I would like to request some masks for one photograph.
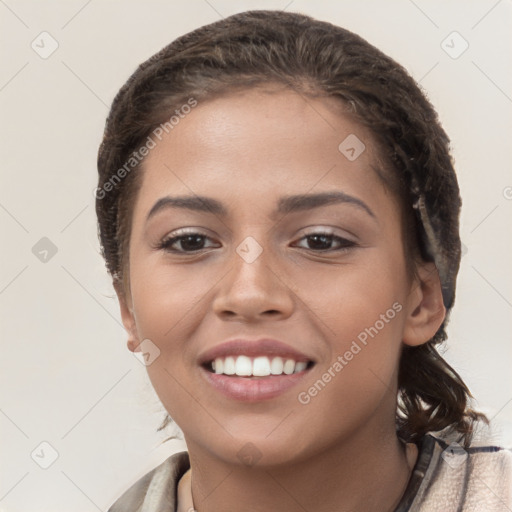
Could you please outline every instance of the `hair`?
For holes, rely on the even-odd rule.
[[[488,421],[484,415],[468,408],[472,395],[460,376],[440,355],[436,347],[447,339],[445,329],[455,296],[455,284],[460,262],[459,214],[461,201],[447,136],[434,109],[420,88],[403,67],[359,36],[338,26],[302,14],[262,10],[243,12],[197,29],[178,38],[139,66],[115,96],[107,120],[98,155],[99,177],[96,202],[101,250],[116,290],[122,293],[129,289],[129,243],[133,207],[141,182],[143,160],[138,157],[140,150],[159,126],[170,127],[170,116],[185,105],[272,83],[283,85],[308,98],[327,97],[336,98],[348,117],[371,132],[380,166],[385,169],[384,179],[397,198],[402,211],[404,247],[408,269],[413,271],[418,261],[433,261],[439,272],[447,315],[432,339],[417,347],[403,346],[398,371],[398,404],[396,414],[397,436],[408,442],[418,442],[426,432],[452,428],[466,447],[470,445],[476,420]],[[159,429],[163,429],[171,420],[168,414]]]

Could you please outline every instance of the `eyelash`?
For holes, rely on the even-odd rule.
[[[209,237],[199,232],[182,232],[183,234],[165,238],[157,245],[157,249],[162,250],[166,252],[178,254],[196,254],[206,249],[205,248],[189,251],[181,251],[170,248],[177,242],[187,238],[199,236],[207,240]],[[340,252],[356,246],[356,243],[344,238],[325,231],[315,231],[304,236],[299,240],[302,240],[313,237],[327,237],[330,239],[338,241],[341,245],[341,247],[334,249],[322,249],[318,250],[312,249],[305,249],[316,253],[320,253],[340,251]]]

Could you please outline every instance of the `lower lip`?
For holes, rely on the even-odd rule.
[[[253,402],[271,399],[276,397],[284,393],[304,378],[310,369],[289,375],[284,374],[276,376],[256,377],[258,378],[229,376],[222,374],[215,374],[201,367],[201,372],[209,383],[217,390],[229,398],[241,401]]]

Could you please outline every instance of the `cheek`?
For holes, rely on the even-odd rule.
[[[189,341],[200,324],[206,313],[205,307],[208,303],[208,294],[219,277],[203,270],[199,266],[189,265],[173,266],[153,263],[150,258],[133,258],[130,276],[132,298],[138,336],[140,340],[148,339],[157,347],[153,349],[158,355],[146,368],[150,379],[157,394],[174,420],[179,423],[183,415],[201,415],[201,409],[195,410],[190,392],[196,393],[189,383],[191,367],[195,361]]]
[[[402,258],[392,251],[369,251],[353,266],[339,267],[323,274],[316,275],[310,291],[316,302],[309,305],[320,321],[315,322],[327,341],[327,356],[318,367],[313,384],[321,380],[310,394],[306,388],[305,401],[317,402],[318,412],[329,403],[339,404],[342,410],[363,411],[373,407],[387,394],[392,397],[395,386],[397,368],[401,349],[406,293],[406,277]]]
[[[323,299],[322,322],[316,322],[327,342],[327,358],[320,363],[311,377],[297,392],[297,401],[300,405],[298,411],[300,415],[308,418],[313,430],[323,431],[327,439],[336,437],[342,429],[347,432],[358,425],[369,424],[374,416],[394,415],[396,392],[397,370],[401,347],[401,334],[403,330],[404,314],[403,298],[393,279],[375,276],[368,268],[367,272],[356,272],[339,279],[335,287],[332,277],[330,286],[328,280],[316,282],[325,285]]]
[[[330,345],[339,349],[350,340],[356,339],[361,332],[364,341],[364,330],[377,324],[377,328],[387,338],[394,339],[399,338],[403,326],[402,315],[396,314],[403,309],[406,295],[405,271],[399,257],[396,260],[392,254],[387,255],[375,250],[367,252],[364,256],[347,265],[327,266],[308,272],[307,266],[293,278],[295,289],[304,303],[315,314],[311,317],[322,321],[317,323],[331,340],[340,339],[342,342],[339,348],[335,342]]]
[[[137,316],[137,324],[139,335],[147,337],[151,334],[161,341],[172,347],[175,334],[183,330],[183,323],[197,315],[201,302],[204,302],[215,281],[213,276],[207,272],[201,270],[201,266],[185,265],[167,265],[154,262],[148,258],[133,265],[131,274],[133,303],[135,312]]]
[[[372,390],[385,386],[393,387],[400,350],[403,325],[403,305],[390,290],[375,290],[373,286],[365,290],[360,282],[360,287],[353,293],[342,296],[338,302],[337,316],[329,319],[331,329],[325,333],[329,340],[330,355],[327,361],[323,362],[321,373],[328,372],[332,378],[333,373],[340,377],[330,379],[329,374],[325,378],[330,381],[337,380],[338,387],[342,388],[345,397],[349,403],[352,397],[364,396],[366,401],[373,395]],[[377,395],[382,393],[377,389]]]

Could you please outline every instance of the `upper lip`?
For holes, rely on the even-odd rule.
[[[306,354],[300,352],[291,346],[278,340],[267,338],[261,338],[256,340],[240,339],[229,340],[207,350],[199,355],[199,364],[202,365],[211,362],[217,358],[221,358],[229,356],[244,355],[251,357],[264,356],[272,356],[292,359],[298,362],[304,362],[315,361]]]

